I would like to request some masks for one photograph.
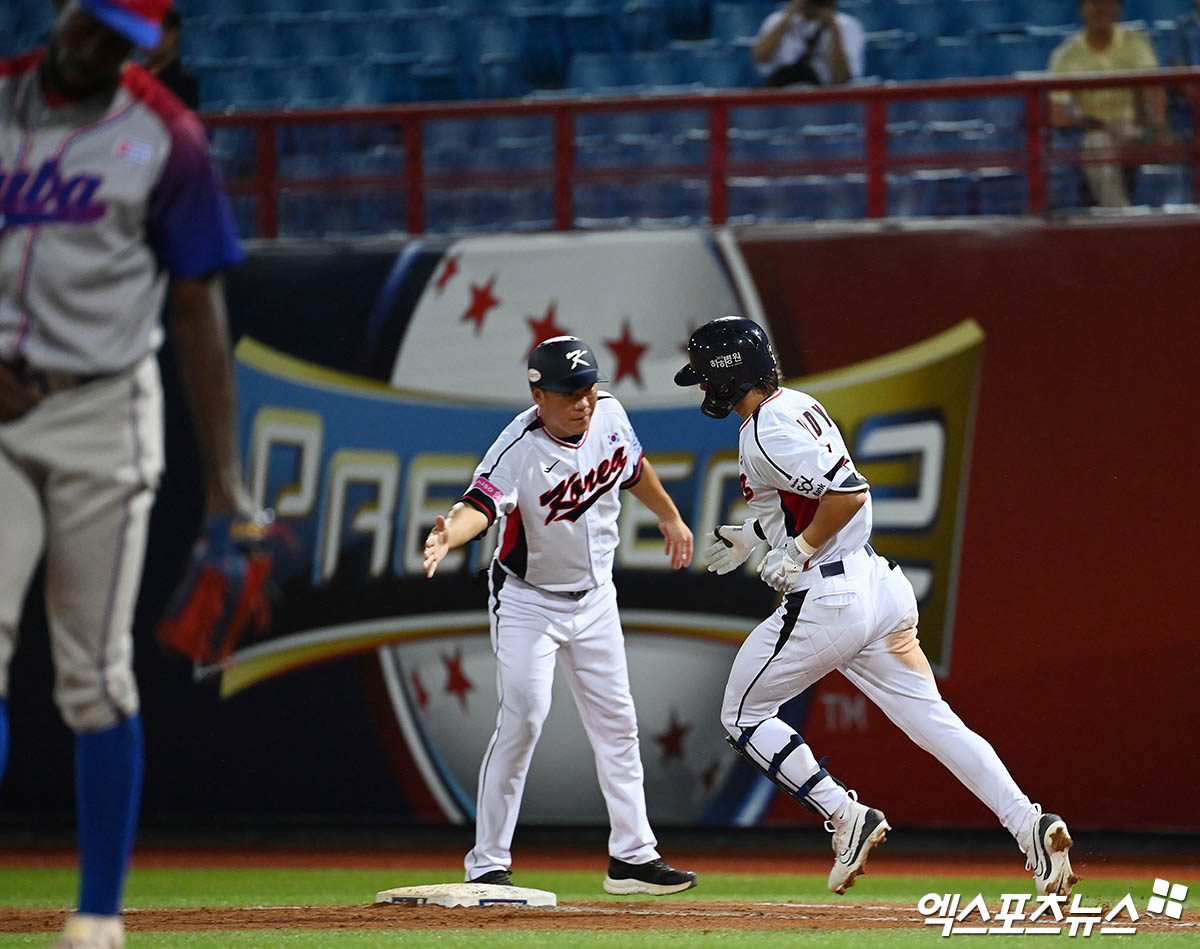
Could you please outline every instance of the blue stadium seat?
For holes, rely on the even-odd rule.
[[[915,47],[915,38],[901,30],[891,30],[868,34],[865,52],[865,73],[870,76],[876,76],[885,80],[896,80],[916,78],[920,65],[917,56],[913,55]]]
[[[1193,202],[1192,171],[1188,165],[1144,165],[1139,170],[1132,198],[1132,204],[1155,206],[1189,204]]]
[[[295,109],[335,108],[342,105],[343,97],[340,80],[341,70],[335,61],[312,60],[298,65],[290,65],[281,71],[281,76],[284,80],[283,91],[286,106]]]
[[[567,71],[566,83],[568,88],[588,92],[605,92],[629,87],[632,83],[624,57],[616,54],[577,52],[571,55]]]
[[[465,98],[467,94],[463,81],[462,73],[457,65],[448,63],[425,61],[412,66],[410,73],[413,85],[414,98],[418,101],[453,101]]]
[[[1148,22],[1156,20],[1172,19],[1188,13],[1195,9],[1194,4],[1188,0],[1126,0],[1122,19],[1131,20],[1139,19]]]
[[[411,101],[415,96],[415,89],[411,75],[414,64],[412,56],[378,54],[371,57],[368,62],[370,85],[378,102],[382,103]]]
[[[1005,33],[980,37],[980,75],[991,76],[1011,75],[1017,72],[1045,70],[1049,56],[1043,38],[1027,33]]]
[[[474,86],[476,97],[480,99],[507,99],[518,98],[529,92],[530,88],[520,62],[515,56],[497,55],[484,55],[475,67]]]
[[[971,177],[960,170],[941,170],[937,171],[918,171],[908,175],[888,175],[888,215],[895,217],[932,216],[956,216],[971,213],[972,198]]]
[[[627,49],[660,49],[667,45],[669,38],[667,26],[667,11],[663,4],[654,0],[632,0],[623,7],[618,23]]]
[[[618,52],[621,48],[621,41],[612,12],[603,3],[593,2],[572,4],[567,6],[562,15],[563,28],[567,44],[571,51],[608,52]]]
[[[678,39],[698,39],[709,35],[711,15],[711,0],[667,0],[667,28],[671,36]]]
[[[231,53],[236,56],[244,56],[256,63],[285,60],[289,54],[281,33],[274,22],[263,16],[247,16],[226,22],[223,28],[232,36]]]
[[[196,71],[200,90],[200,105],[202,110],[219,110],[238,105],[247,100],[253,100],[257,94],[252,85],[252,78],[249,74],[245,64],[237,61],[228,61],[218,64],[210,64]]]
[[[340,67],[343,104],[347,107],[355,107],[373,104],[381,101],[381,95],[374,85],[370,65],[357,59]]]
[[[1023,13],[1015,18],[1011,17],[1009,0],[952,0],[947,7],[945,23],[945,34],[962,35],[968,33],[989,31],[1011,23],[1023,24],[1027,21]],[[1042,7],[1043,3],[1039,0],[1035,5]],[[1074,0],[1067,0],[1073,4]]]
[[[252,195],[234,195],[229,197],[236,230],[238,235],[244,238],[254,237],[257,232],[257,198]]]
[[[792,141],[791,148],[795,155],[807,159],[827,160],[842,159],[862,159],[864,152],[864,140],[861,128],[850,125],[811,125],[804,127],[800,141]],[[780,141],[777,146],[783,147]]]
[[[679,44],[676,48],[687,63],[685,70],[690,79],[708,88],[719,89],[747,88],[758,84],[759,78],[751,65],[747,50],[741,47],[728,47],[717,45],[687,44],[688,49]]]
[[[544,7],[512,11],[518,25],[519,55],[526,81],[533,89],[556,89],[562,87],[566,73],[569,50],[563,28],[561,16],[557,9]]]
[[[358,44],[345,42],[345,36],[330,14],[309,14],[272,18],[272,26],[278,33],[289,58],[302,62],[314,59],[328,59],[344,55],[362,56],[366,51]]]
[[[981,118],[1002,130],[1024,131],[1025,121],[1025,100],[1018,96],[1005,96],[1003,97],[986,97],[975,100],[975,114]]]
[[[921,73],[924,78],[935,79],[972,77],[979,74],[979,57],[975,34],[967,34],[962,36],[939,36],[922,41],[919,53],[922,59]]]
[[[1010,22],[1042,26],[1051,26],[1074,25],[1079,23],[1079,12],[1076,0],[1012,0],[1009,12]],[[1130,5],[1127,1],[1126,8]],[[1128,15],[1128,9],[1124,12]]]
[[[378,55],[395,56],[407,51],[406,55],[412,63],[422,58],[422,53],[411,49],[411,43],[397,36],[396,32],[399,25],[407,22],[406,18],[396,18],[380,13],[339,13],[332,17],[332,28],[337,38],[338,47],[346,55],[367,58]]]
[[[727,212],[729,224],[751,223],[766,216],[768,201],[768,190],[769,178],[740,176],[729,179]]]
[[[475,61],[484,56],[494,56],[514,59],[519,56],[520,48],[518,25],[514,19],[503,13],[492,13],[481,15],[474,15],[461,18],[459,22],[460,40],[460,47],[463,57]]]
[[[1028,211],[1028,180],[1024,173],[1005,168],[986,168],[980,170],[977,175],[976,185],[978,198],[978,213],[986,215],[1022,215]]]
[[[236,45],[232,31],[222,21],[205,18],[193,24],[188,24],[181,34],[181,52],[184,59],[189,62],[200,60],[220,61],[235,58],[236,54]]]
[[[675,90],[686,85],[689,77],[680,58],[669,50],[642,50],[630,53],[627,59],[627,72],[631,81],[637,85],[667,90]]]
[[[838,5],[839,10],[858,19],[867,33],[889,30],[896,27],[897,15],[894,0],[843,0]]]
[[[941,35],[943,24],[944,0],[894,0],[894,26],[920,37],[933,37]]]
[[[764,19],[763,8],[752,4],[729,2],[716,3],[712,10],[712,37],[728,43],[740,38],[749,38],[756,37]]]
[[[395,51],[415,53],[425,62],[452,63],[459,59],[459,47],[458,34],[453,20],[446,13],[429,10],[405,13],[396,17],[393,22],[392,32],[397,45]]]

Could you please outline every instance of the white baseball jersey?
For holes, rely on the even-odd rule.
[[[159,318],[168,277],[203,277],[234,265],[242,259],[227,202],[209,158],[206,135],[198,119],[141,67],[129,65],[114,96],[66,100],[46,96],[38,77],[44,51],[38,51],[0,62],[0,360],[23,360],[36,370],[96,374],[117,372],[135,365],[157,348],[161,338]]]
[[[578,445],[556,438],[543,426],[536,405],[515,416],[486,453],[463,500],[482,511],[490,524],[501,517],[501,537],[495,560],[508,573],[551,593],[572,593],[600,586],[611,579],[613,557],[618,541],[619,490],[634,486],[642,475],[643,449],[619,400],[601,392],[588,430]]]
[[[856,470],[839,430],[818,400],[800,391],[783,388],[769,396],[741,427],[739,439],[739,463],[743,493],[769,544],[774,548],[799,535],[811,521],[822,496],[828,491],[857,492],[869,486]],[[870,497],[854,518],[808,560],[809,568],[821,563],[836,560],[861,550],[868,542],[873,528]]]

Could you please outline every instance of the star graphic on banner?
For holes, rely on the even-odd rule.
[[[616,340],[605,340],[605,344],[608,348],[617,358],[617,365],[613,379],[614,385],[627,375],[632,377],[639,387],[644,385],[640,375],[639,360],[649,347],[637,342],[632,338],[629,320],[624,320],[622,336]]]
[[[556,324],[556,301],[551,301],[545,314],[540,320],[534,317],[526,317],[526,321],[533,333],[533,339],[526,357],[539,345],[546,340],[568,334],[568,330]]]
[[[714,787],[719,770],[719,762],[715,759],[700,775],[701,782],[706,792],[711,791]]]
[[[443,290],[449,281],[458,273],[461,254],[455,254],[446,258],[444,267],[436,282],[436,288],[439,293]]]
[[[664,761],[674,758],[683,759],[683,737],[691,730],[691,726],[685,725],[678,721],[674,709],[670,715],[670,723],[666,732],[655,736],[655,741],[662,747],[662,757]]]
[[[474,685],[465,675],[462,668],[462,651],[460,647],[453,656],[443,653],[442,660],[446,667],[447,677],[444,689],[445,693],[456,695],[463,710],[467,710],[467,693],[474,690]]]
[[[418,672],[414,671],[412,675],[412,683],[418,706],[423,709],[428,704],[429,696],[422,682]]]
[[[497,275],[493,274],[485,285],[481,287],[471,283],[472,302],[461,318],[462,321],[473,321],[476,325],[475,331],[477,335],[481,331],[484,319],[489,310],[499,305],[500,301],[491,293],[497,279]]]

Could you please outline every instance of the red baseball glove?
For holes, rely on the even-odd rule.
[[[251,520],[224,516],[210,519],[195,546],[187,574],[176,590],[155,633],[162,648],[180,653],[201,665],[215,665],[227,660],[252,628],[258,636],[268,631],[271,620],[269,580],[276,557],[296,544],[293,534],[285,525],[277,523],[268,511]]]

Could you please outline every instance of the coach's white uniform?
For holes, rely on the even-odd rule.
[[[577,444],[556,438],[541,423],[536,406],[513,419],[486,453],[463,500],[484,512],[490,523],[500,517],[500,540],[491,570],[489,606],[492,644],[498,663],[499,712],[495,731],[482,760],[478,783],[476,844],[465,859],[466,879],[509,868],[511,843],[531,757],[549,708],[556,660],[560,659],[594,752],[611,827],[609,855],[639,865],[659,857],[646,811],[636,719],[611,569],[618,540],[619,489],[636,485],[643,466],[642,448],[621,404],[610,395],[601,392],[587,432]]]
[[[730,735],[767,768],[781,751],[786,751],[777,772],[793,789],[802,788],[821,771],[807,743],[786,752],[795,732],[775,716],[782,704],[837,668],[916,743],[934,755],[989,807],[1015,836],[1027,828],[1033,807],[987,741],[969,730],[941,697],[916,637],[917,607],[913,589],[899,568],[871,550],[872,511],[869,497],[853,519],[816,551],[787,589],[779,608],[749,635],[735,659],[724,696],[722,720]],[[858,492],[868,484],[857,472],[841,434],[816,398],[783,388],[766,399],[740,429],[739,456],[743,492],[771,548],[781,547],[808,527],[825,492]],[[806,789],[807,800],[828,818],[845,792],[826,776]]]

